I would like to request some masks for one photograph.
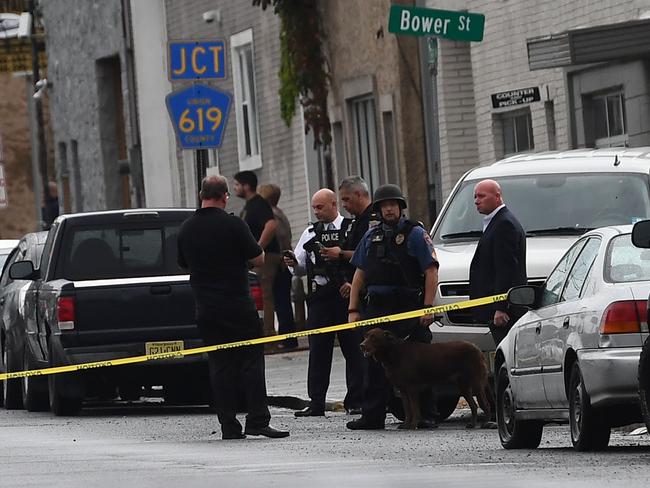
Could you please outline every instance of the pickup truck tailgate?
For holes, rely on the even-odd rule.
[[[193,295],[186,276],[180,276],[165,280],[154,280],[137,278],[76,282],[74,287],[75,305],[75,322],[74,329],[78,345],[91,345],[113,343],[129,343],[147,341],[178,340],[199,338],[199,333],[195,321],[195,308]]]

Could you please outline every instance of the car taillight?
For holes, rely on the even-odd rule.
[[[74,329],[75,313],[75,297],[65,296],[63,297],[58,297],[57,302],[57,318],[60,331],[61,330],[67,330]]]
[[[647,302],[639,300],[637,301],[629,300],[623,301],[615,302],[608,306],[603,315],[599,331],[604,334],[638,333],[641,329],[641,322],[647,322]]]
[[[253,285],[250,289],[251,291],[251,295],[255,303],[256,309],[259,310],[263,310],[263,306],[264,306],[262,290],[261,286],[257,285]]]

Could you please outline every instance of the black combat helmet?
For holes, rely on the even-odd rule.
[[[388,200],[396,200],[403,211],[407,206],[406,200],[404,198],[401,190],[399,186],[394,184],[386,184],[377,188],[374,193],[373,198],[373,208],[377,213],[380,209],[379,206],[380,202]]]

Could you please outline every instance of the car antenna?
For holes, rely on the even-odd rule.
[[[617,154],[616,156],[615,154],[615,159],[613,164],[614,166],[618,166],[620,165],[620,161]]]

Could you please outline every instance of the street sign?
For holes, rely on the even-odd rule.
[[[413,7],[398,5],[391,5],[389,17],[389,32],[397,34],[420,36],[435,36],[460,41],[481,41],[483,37],[485,18],[484,14],[431,9],[419,7]]]
[[[227,120],[231,99],[231,95],[201,84],[197,84],[190,87],[178,90],[167,95],[166,102],[169,114],[181,147],[185,149],[195,149],[216,148],[220,147]]]
[[[491,95],[492,103],[493,108],[500,108],[525,104],[539,101],[541,100],[539,87],[530,87],[528,88],[519,89],[496,93]]]
[[[8,204],[6,187],[6,183],[4,169],[4,164],[0,161],[0,208],[7,208]]]
[[[170,61],[168,74],[171,81],[176,80],[221,79],[225,78],[225,42],[220,40],[212,41],[197,41],[173,41],[168,44]]]

